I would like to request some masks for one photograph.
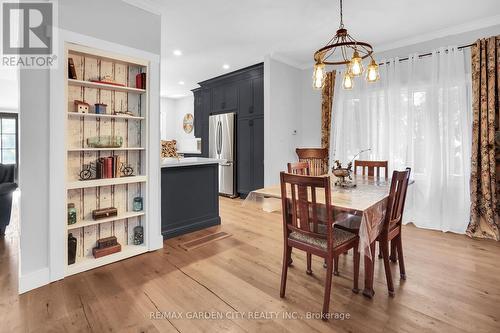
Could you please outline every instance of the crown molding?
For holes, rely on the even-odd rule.
[[[420,35],[396,41],[375,46],[377,53],[400,48],[425,42],[436,39],[482,29],[500,24],[500,15],[498,15],[480,19],[451,27]]]
[[[161,15],[163,14],[162,8],[163,7],[150,0],[121,0],[124,2],[131,5],[149,12],[154,14]]]
[[[270,58],[274,60],[276,60],[280,62],[295,68],[298,69],[304,69],[302,68],[304,64],[301,64],[301,63],[290,58],[274,52],[270,54]]]

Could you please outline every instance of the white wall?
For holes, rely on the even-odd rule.
[[[182,98],[162,98],[164,107],[162,110],[162,117],[164,117],[164,121],[162,121],[162,136],[167,140],[177,140],[177,147],[180,152],[192,152],[196,150],[196,142],[194,134],[194,130],[190,133],[185,133],[183,126],[183,121],[184,117],[187,113],[194,114],[194,96],[190,95]]]
[[[18,77],[18,73],[17,69],[13,68],[0,68],[0,112],[17,112],[18,108],[19,100]]]
[[[20,187],[22,192],[21,200],[20,249],[20,284],[34,286],[46,283],[49,277],[48,233],[49,227],[49,210],[50,202],[48,193],[49,183],[49,134],[50,104],[49,70],[20,70]],[[160,55],[161,38],[160,27],[160,16],[149,13],[118,0],[108,0],[104,2],[99,0],[65,0],[59,2],[59,23],[61,28]]]
[[[175,127],[175,123],[174,119],[176,118],[176,106],[175,99],[163,97],[161,99],[161,136],[162,140],[171,140],[175,139],[176,133]]]
[[[264,63],[264,140],[265,144],[264,159],[265,171],[264,180],[265,186],[275,184],[279,182],[279,172],[286,169],[286,163],[295,160],[295,151],[298,141],[298,130],[299,114],[301,107],[301,100],[302,80],[301,70],[273,59],[271,56],[266,56]]]

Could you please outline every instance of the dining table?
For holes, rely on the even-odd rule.
[[[374,296],[373,282],[375,251],[375,245],[377,237],[382,229],[390,188],[390,179],[373,177],[364,175],[353,175],[351,185],[347,187],[335,185],[338,179],[332,174],[322,176],[330,177],[331,185],[331,204],[333,208],[334,215],[340,212],[356,215],[360,217],[359,244],[358,250],[364,258],[364,284],[363,295],[369,298]],[[279,184],[258,189],[250,192],[243,203],[243,205],[256,205],[268,212],[277,211],[281,210],[281,189]],[[325,203],[324,193],[319,192],[317,196],[317,203]]]

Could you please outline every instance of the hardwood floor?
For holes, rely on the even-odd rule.
[[[282,246],[281,215],[241,206],[241,201],[221,198],[222,226],[165,241],[164,249],[73,276],[22,295],[17,296],[17,237],[9,236],[0,241],[0,332],[199,332],[324,332],[328,331],[369,332],[500,332],[500,242],[472,240],[464,236],[419,229],[408,225],[403,228],[407,277],[406,281],[400,281],[397,265],[392,266],[396,292],[395,298],[388,298],[382,261],[375,262],[375,295],[372,300],[352,293],[352,254],[341,257],[339,277],[333,277],[330,311],[351,316],[347,319],[324,322],[318,319],[284,319],[283,315],[288,312],[290,316],[305,316],[307,312],[320,313],[323,293],[324,270],[321,260],[313,258],[313,276],[306,275],[305,253],[293,252],[294,265],[289,269],[286,298],[279,299]],[[181,248],[180,244],[217,231],[223,231],[233,236],[187,251]],[[222,314],[225,318],[208,320],[186,318],[199,316],[197,311],[215,316]],[[165,315],[171,311],[170,319]]]

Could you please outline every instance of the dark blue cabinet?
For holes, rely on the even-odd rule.
[[[202,156],[208,156],[209,133],[208,126],[209,115],[231,112],[235,112],[237,117],[236,136],[236,166],[237,192],[244,198],[250,191],[263,187],[264,179],[264,101],[263,64],[253,66],[199,83],[200,88],[193,90],[194,100],[195,136],[202,138]]]

